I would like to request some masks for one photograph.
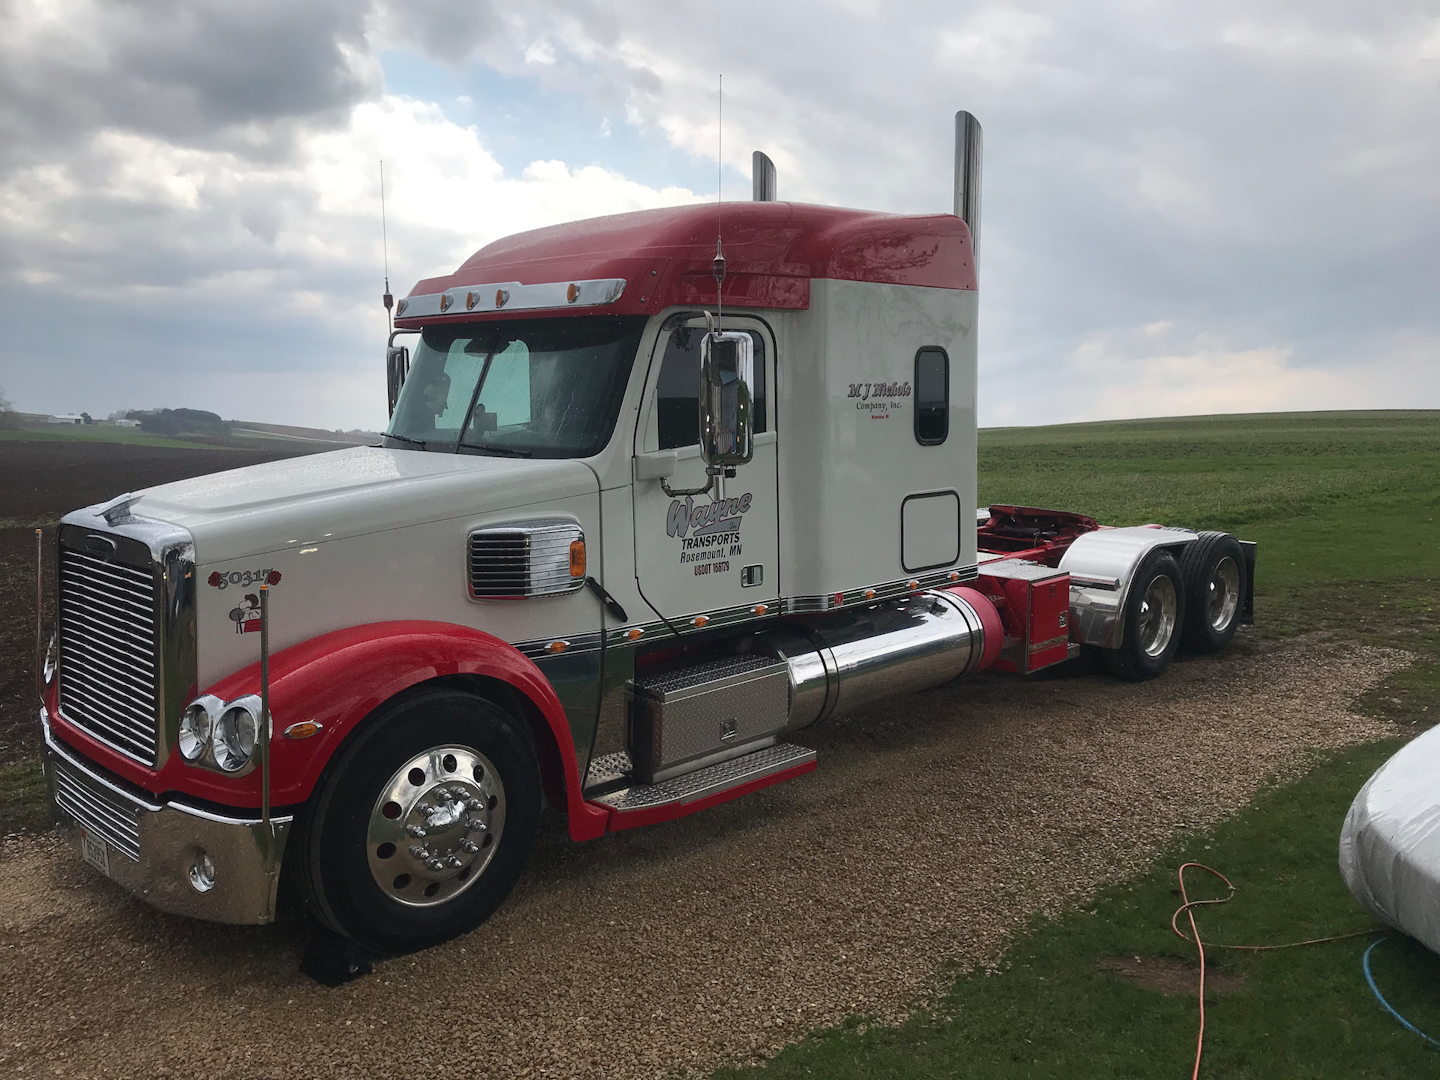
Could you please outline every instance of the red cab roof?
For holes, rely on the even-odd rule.
[[[718,212],[726,264],[724,304],[747,308],[804,309],[809,306],[810,280],[818,278],[975,290],[976,278],[969,231],[963,220],[951,215],[902,216],[786,202],[724,203]],[[717,208],[712,204],[649,210],[578,221],[516,234],[488,244],[468,259],[453,274],[419,281],[409,295],[414,298],[430,296],[471,287],[507,283],[534,285],[610,279],[625,282],[617,300],[584,310],[620,314],[652,314],[672,305],[714,305],[717,293],[710,266],[716,250]],[[468,306],[462,302],[447,314],[429,314],[434,305],[412,305],[427,311],[425,317],[397,318],[397,325],[409,327],[467,317]],[[512,312],[496,311],[487,293],[482,304],[476,294],[476,310],[468,316],[510,317]],[[569,306],[560,309],[515,311],[513,315],[574,313]]]

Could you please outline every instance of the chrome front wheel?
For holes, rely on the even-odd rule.
[[[377,710],[346,743],[294,827],[288,853],[312,911],[332,929],[377,954],[399,954],[427,947],[474,929],[504,900],[520,876],[537,832],[542,801],[539,765],[530,726],[493,702],[460,688],[419,689]]]
[[[419,753],[400,766],[375,799],[369,819],[367,850],[370,871],[379,887],[400,903],[420,907],[447,903],[476,882],[493,859],[505,827],[505,787],[493,762],[471,747],[444,744]]]

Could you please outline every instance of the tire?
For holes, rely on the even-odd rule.
[[[537,757],[527,729],[506,711],[477,696],[449,688],[420,692],[385,709],[340,753],[305,814],[297,820],[295,869],[309,907],[327,926],[376,954],[397,955],[438,944],[481,925],[507,897],[523,869],[538,828],[541,805],[541,784]]]
[[[1108,670],[1118,677],[1131,681],[1145,681],[1157,677],[1167,669],[1180,645],[1185,607],[1184,579],[1176,559],[1168,551],[1156,550],[1145,557],[1133,578],[1123,613],[1123,638],[1119,648],[1104,650],[1102,658]]]
[[[1214,653],[1224,648],[1233,638],[1241,618],[1248,584],[1246,564],[1240,544],[1232,535],[1221,532],[1205,532],[1183,550],[1179,564],[1186,584],[1186,618],[1182,640],[1187,649],[1202,653]]]

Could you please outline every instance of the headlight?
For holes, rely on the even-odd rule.
[[[202,702],[197,701],[189,706],[182,716],[178,738],[178,747],[183,759],[194,762],[203,754],[210,741],[212,732],[212,723],[209,711]]]
[[[215,724],[212,737],[214,758],[219,767],[228,772],[238,771],[246,765],[254,751],[258,726],[257,718],[247,707],[237,704],[227,708]]]

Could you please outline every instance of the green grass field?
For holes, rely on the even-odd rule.
[[[0,442],[19,441],[42,442],[101,442],[134,445],[185,448],[207,448],[214,445],[184,439],[150,434],[135,428],[124,428],[96,425],[55,425],[53,430],[30,428],[0,429]]]
[[[1077,510],[1114,526],[1156,522],[1230,531],[1259,543],[1256,630],[1269,637],[1316,631],[1410,649],[1419,661],[1361,700],[1358,707],[1420,730],[1440,719],[1440,479],[1440,413],[1399,411],[1196,417],[981,431],[979,500]],[[1290,941],[1374,925],[1344,888],[1335,864],[1339,826],[1356,790],[1400,742],[1391,741],[1340,753],[1298,783],[1274,790],[1213,833],[1190,838],[1158,858],[1150,873],[1115,886],[1086,908],[1035,928],[1014,943],[1000,972],[960,975],[933,1009],[896,1028],[859,1018],[812,1035],[754,1070],[718,1074],[840,1078],[1181,1077],[1192,1069],[1197,1015],[1193,993],[1168,996],[1096,968],[1099,961],[1136,956],[1191,961],[1194,950],[1171,934],[1167,922],[1176,905],[1174,868],[1189,858],[1222,868],[1241,889],[1232,904],[1201,910],[1202,934],[1215,941],[1254,943]],[[1302,949],[1213,957],[1221,971],[1244,978],[1241,987],[1210,1005],[1204,1077],[1440,1077],[1440,1055],[1380,1010],[1364,981],[1359,960],[1371,937]],[[1376,950],[1373,969],[1393,1005],[1423,1029],[1440,1038],[1440,958],[1398,936]]]

